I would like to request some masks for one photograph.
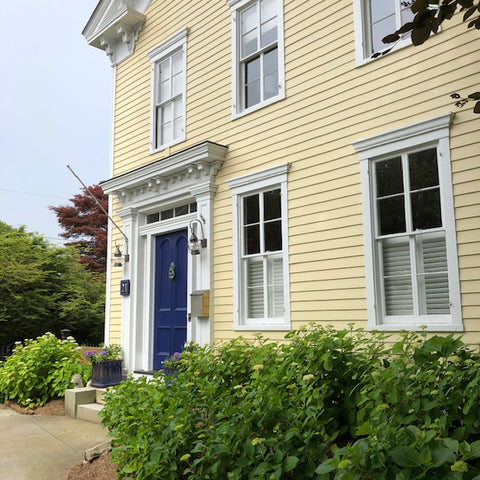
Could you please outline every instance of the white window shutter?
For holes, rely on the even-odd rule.
[[[413,297],[411,279],[411,273],[410,250],[408,238],[400,239],[389,239],[381,241],[383,266],[383,279],[385,306],[385,311],[386,315],[409,315],[413,314]]]
[[[247,281],[247,318],[264,318],[264,296],[263,273],[263,263],[261,259],[246,259]]]
[[[422,241],[425,296],[426,314],[430,315],[441,314],[450,314],[450,308],[447,257],[446,242],[444,232],[439,235],[429,236],[425,236]]]

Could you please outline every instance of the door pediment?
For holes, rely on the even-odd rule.
[[[161,196],[170,198],[188,193],[198,192],[202,190],[210,190],[215,188],[215,177],[225,159],[228,147],[210,142],[204,142],[153,163],[101,183],[104,193],[116,195],[123,208],[129,207],[136,208],[146,205],[152,201],[158,201]]]

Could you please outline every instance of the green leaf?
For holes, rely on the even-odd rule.
[[[414,448],[407,446],[400,446],[394,448],[390,453],[392,460],[398,465],[402,467],[417,467],[421,466],[421,459],[419,454]]]
[[[454,463],[456,459],[454,454],[448,447],[438,446],[432,450],[432,467],[437,468],[446,463]]]
[[[371,426],[369,421],[367,421],[358,427],[358,428],[356,432],[356,435],[370,435],[372,432]]]
[[[478,102],[476,102],[476,103],[473,110],[475,114],[480,114],[480,101]]]
[[[480,92],[474,92],[476,93],[469,94],[468,97],[469,98],[475,100],[480,100]]]
[[[295,468],[299,461],[299,458],[295,456],[289,456],[285,459],[284,464],[284,470],[285,472],[289,472]]]
[[[316,474],[326,474],[331,472],[336,469],[336,466],[329,463],[327,463],[331,461],[332,460],[328,460],[319,465],[315,471]]]
[[[475,459],[480,457],[480,440],[478,440],[470,444],[470,450],[469,452],[464,454],[464,459],[467,460]]]

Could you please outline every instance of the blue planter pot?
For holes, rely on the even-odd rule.
[[[108,360],[100,362],[96,362],[92,363],[92,380],[91,385],[94,387],[104,388],[106,387],[120,384],[122,380],[122,359],[118,360]]]

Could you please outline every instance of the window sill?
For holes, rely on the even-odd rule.
[[[263,102],[257,104],[249,108],[239,112],[234,108],[232,112],[231,121],[245,116],[256,111],[282,100],[285,99],[285,95],[282,91],[282,93]]]
[[[185,135],[173,141],[160,146],[161,147],[155,148],[150,148],[149,154],[151,155],[154,154],[158,153],[168,148],[178,144],[186,140],[186,139]]]
[[[378,60],[392,53],[402,49],[411,45],[412,43],[410,37],[406,38],[408,39],[400,40],[398,44],[394,46],[388,54],[383,55],[373,58],[371,56],[363,59],[363,54],[361,57],[357,56],[355,63],[355,67],[360,67],[362,66]],[[378,53],[385,51],[391,48],[387,46]]]
[[[384,324],[374,325],[370,324],[366,327],[368,331],[383,331],[390,332],[411,331],[422,332],[420,331],[433,332],[463,332],[464,330],[462,325],[455,325],[451,323],[447,324],[430,324],[426,325],[416,324],[408,324]],[[426,328],[421,328],[420,326],[424,327]]]
[[[234,331],[285,331],[287,332],[291,330],[290,325],[283,324],[279,325],[267,324],[256,324],[252,325],[234,325]]]

